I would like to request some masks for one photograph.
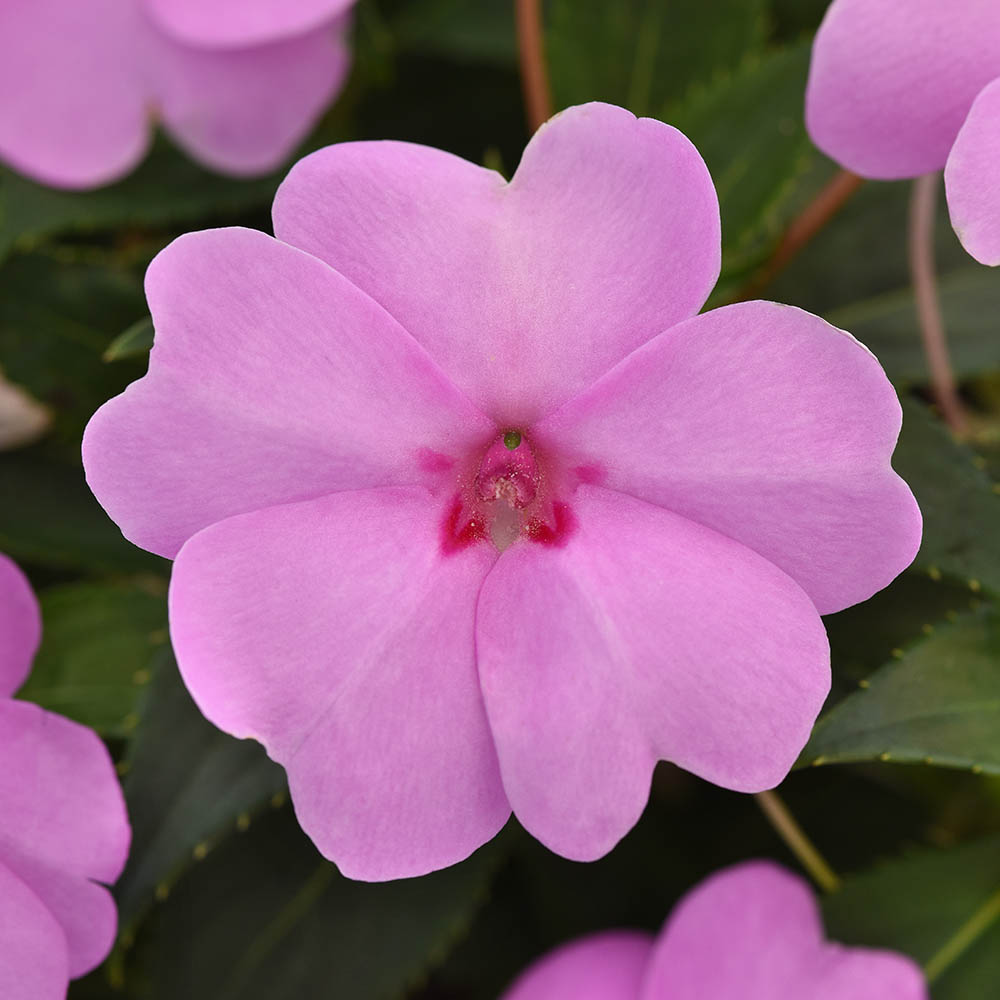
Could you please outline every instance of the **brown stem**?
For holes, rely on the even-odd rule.
[[[756,297],[798,254],[831,220],[848,200],[864,183],[863,178],[841,169],[789,225],[772,256],[740,292],[736,298],[740,301]]]
[[[528,123],[531,130],[535,131],[552,116],[552,101],[545,58],[541,7],[540,0],[515,0],[515,8],[521,77]]]
[[[958,394],[949,354],[936,279],[934,248],[934,234],[939,174],[929,174],[918,178],[913,183],[910,211],[909,257],[919,325],[930,375],[932,393],[945,421],[954,432],[961,434],[965,432],[967,425],[964,409]]]

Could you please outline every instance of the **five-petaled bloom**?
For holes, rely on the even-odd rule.
[[[750,792],[778,784],[804,744],[829,688],[829,649],[820,616],[870,597],[911,562],[921,535],[918,508],[889,463],[900,425],[900,404],[874,357],[849,335],[795,308],[755,301],[696,315],[720,273],[719,203],[704,161],[679,131],[606,104],[568,109],[538,130],[512,181],[436,149],[396,142],[352,142],[316,152],[294,167],[275,198],[275,239],[249,229],[224,229],[183,236],[160,254],[146,276],[156,335],[148,374],[94,415],[83,442],[90,486],[130,540],[176,560],[170,594],[171,630],[182,675],[204,714],[227,732],[260,740],[287,771],[299,820],[321,850],[353,878],[414,876],[458,861],[498,832],[512,809],[529,832],[570,859],[603,856],[642,814],[655,761],[663,757],[721,786]]]
[[[716,874],[695,888],[679,903],[657,939],[638,932],[614,932],[595,935],[564,946],[530,967],[504,996],[502,1000],[929,1000],[923,973],[911,959],[896,953],[841,946],[824,940],[819,910],[806,883],[769,862],[748,862]]]
[[[5,0],[0,5],[0,159],[34,179],[57,187],[82,188],[104,184],[126,175],[145,155],[153,120],[158,120],[193,157],[213,169],[237,175],[261,173],[279,166],[304,136],[342,84],[349,62],[345,39],[346,16],[353,0]]]
[[[806,101],[807,125],[815,143],[834,159],[863,176],[885,180],[914,177],[943,168],[953,225],[967,251],[983,264],[1000,265],[1000,2],[985,0],[834,0],[816,37]]]
[[[25,577],[7,557],[0,554],[0,996],[7,1000],[62,1000],[69,981],[98,966],[110,950],[116,934],[116,908],[108,891],[100,883],[114,883],[123,868],[131,836],[124,804],[112,762],[103,743],[90,729],[11,697],[25,680],[40,637],[39,609]]]

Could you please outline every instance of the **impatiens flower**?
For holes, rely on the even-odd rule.
[[[983,264],[1000,265],[1000,2],[989,0],[834,0],[816,37],[806,100],[806,121],[815,144],[834,159],[863,176],[884,179],[912,178],[944,168],[948,200],[954,227],[967,251]]]
[[[147,375],[95,414],[83,440],[91,488],[131,541],[176,560],[170,595],[171,629],[181,672],[204,714],[228,733],[258,739],[287,770],[299,820],[323,852],[354,878],[383,879],[423,873],[458,861],[494,835],[513,811],[532,834],[566,857],[590,860],[606,853],[642,814],[655,762],[663,757],[722,786],[752,792],[780,782],[801,750],[829,688],[829,651],[820,616],[870,597],[909,564],[919,543],[920,513],[889,462],[901,421],[899,404],[877,361],[849,335],[798,309],[757,301],[696,316],[720,272],[719,203],[703,160],[676,129],[599,103],[559,114],[532,139],[513,180],[435,149],[395,142],[346,143],[317,152],[294,167],[275,199],[275,238],[238,228],[181,237],[152,263],[145,284],[157,334]]]
[[[104,184],[126,175],[146,154],[153,121],[159,121],[192,156],[210,168],[237,175],[263,173],[279,165],[303,137],[341,85],[348,66],[344,16],[355,0],[4,0],[0,5],[0,159],[36,180],[58,187],[81,188]]]
[[[695,888],[679,903],[657,939],[642,933],[622,932],[595,935],[565,946],[533,965],[504,995],[503,1000],[928,1000],[929,994],[922,972],[909,958],[892,952],[844,947],[824,940],[820,912],[805,882],[770,863],[751,861],[716,874]]]
[[[101,884],[115,881],[123,868],[131,838],[123,799],[107,749],[93,731],[31,704],[10,698],[26,677],[40,637],[39,610],[25,578],[11,561],[0,554],[0,996],[7,1000],[58,1000],[65,997],[68,981],[93,969],[108,954],[116,933],[116,909],[110,893]]]

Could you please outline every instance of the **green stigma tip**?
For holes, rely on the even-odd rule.
[[[515,450],[520,446],[522,438],[520,432],[516,431],[507,431],[503,437],[503,442],[506,448],[510,450]]]

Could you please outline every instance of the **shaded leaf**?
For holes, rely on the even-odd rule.
[[[938,283],[953,369],[957,377],[962,378],[1000,369],[1000,273],[975,265],[949,271]],[[833,324],[852,333],[874,352],[894,382],[925,383],[929,378],[912,291],[905,287],[828,312],[826,318]]]
[[[58,569],[70,569],[90,574],[111,572],[134,573],[149,571],[165,574],[166,561],[134,546],[123,537],[117,527],[107,516],[87,487],[81,467],[47,460],[38,448],[0,454],[0,549],[18,561]]]
[[[992,480],[978,465],[974,453],[956,441],[945,426],[933,416],[925,406],[911,400],[904,402],[903,428],[893,461],[894,467],[912,488],[922,511],[924,522],[923,542],[914,564],[935,573],[940,572],[968,583],[973,591],[983,588],[1000,594],[1000,495],[994,492]]]
[[[123,269],[80,262],[66,262],[41,254],[18,255],[0,266],[0,355],[7,378],[25,388],[54,413],[54,434],[65,450],[76,457],[83,426],[97,407],[142,374],[142,366],[134,362],[110,369],[101,358],[110,338],[146,313],[139,276]]]
[[[722,216],[724,283],[727,276],[741,275],[759,260],[780,235],[788,221],[786,207],[796,202],[799,183],[816,184],[807,174],[817,158],[804,128],[802,96],[808,71],[809,48],[803,44],[748,57],[733,71],[722,75],[708,87],[697,91],[675,107],[669,121],[692,140],[707,162],[718,191]]]
[[[504,853],[503,836],[460,864],[421,878],[382,883],[353,882],[340,876],[333,865],[321,859],[287,810],[265,814],[241,837],[229,839],[196,870],[197,877],[184,878],[147,924],[139,943],[140,966],[148,975],[148,997],[167,1000],[299,1000],[303,997],[348,997],[352,1000],[395,1000],[443,959],[479,909]]]
[[[828,930],[832,938],[850,944],[888,948],[905,952],[923,964],[933,960],[948,940],[1000,892],[1000,837],[991,837],[948,851],[921,850],[884,863],[867,872],[846,879],[840,891],[825,898],[823,905]],[[994,996],[1000,977],[1000,922],[995,921],[963,951],[933,985],[933,1000],[982,1000]]]
[[[95,583],[72,584],[49,588],[39,593],[43,619],[43,639],[30,676],[18,696],[92,727],[108,738],[128,736],[135,721],[134,712],[143,687],[149,680],[149,669],[154,653],[165,643],[167,619],[164,582],[153,580],[150,587],[121,584]]]
[[[285,774],[254,741],[233,739],[203,718],[184,687],[172,657],[166,652],[158,664],[142,708],[140,722],[129,751],[124,787],[134,830],[130,859],[116,889],[122,925],[130,924],[152,903],[157,890],[175,880],[185,868],[225,836],[247,822],[249,815],[285,789]]]
[[[147,158],[133,173],[118,183],[91,191],[63,191],[39,185],[12,171],[0,168],[0,259],[14,247],[28,248],[52,233],[100,231],[120,227],[178,224],[269,205],[281,174],[253,180],[240,180],[215,174],[196,165],[160,136]]]
[[[572,0],[550,0],[547,6],[546,44],[556,108],[597,100],[625,106],[638,115],[665,116],[668,104],[679,99],[696,83],[709,83],[718,72],[735,68],[747,53],[760,50],[765,36],[765,4],[759,0],[719,0],[710,4],[697,0],[620,0],[616,3],[579,3]]]

